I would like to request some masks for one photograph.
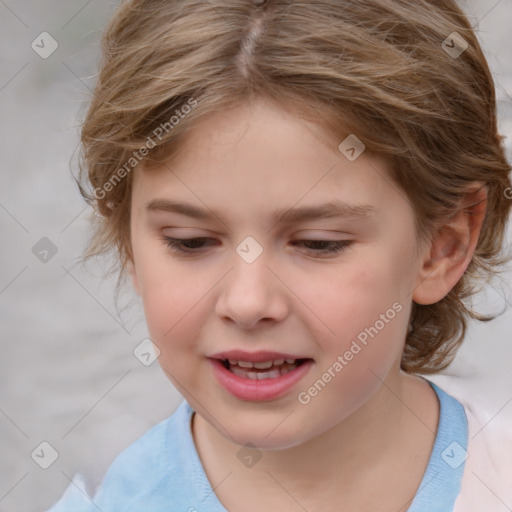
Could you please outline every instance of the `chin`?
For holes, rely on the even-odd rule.
[[[269,451],[276,451],[289,449],[303,444],[306,440],[301,433],[301,435],[289,433],[290,434],[283,434],[278,437],[268,438],[268,430],[265,432],[257,432],[251,433],[245,432],[242,436],[241,432],[239,436],[233,436],[232,442],[236,443],[242,447],[249,446],[255,449]]]
[[[224,423],[225,433],[218,429],[218,432],[232,442],[243,447],[248,445],[261,450],[282,450],[295,447],[307,441],[307,438],[304,431],[304,425],[294,425],[284,426],[285,421],[280,425],[282,419],[269,421],[255,420],[249,417],[246,421],[234,417],[232,424]],[[227,437],[227,432],[229,432],[230,437]]]

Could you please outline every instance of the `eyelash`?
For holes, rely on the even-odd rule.
[[[184,248],[182,244],[206,240],[212,240],[206,237],[200,237],[185,239],[177,239],[169,237],[162,237],[167,246],[173,251],[180,254],[190,255],[198,252],[202,247],[193,249],[189,248]],[[342,252],[352,244],[352,240],[300,240],[293,243],[304,243],[304,242],[323,245],[328,244],[332,244],[330,249],[316,250],[311,250],[317,254],[336,254]]]

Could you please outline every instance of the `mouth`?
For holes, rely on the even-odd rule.
[[[289,373],[309,360],[305,358],[301,359],[287,358],[289,359],[271,359],[267,361],[255,362],[232,359],[222,359],[220,360],[225,369],[234,374],[242,378],[253,380],[276,379]]]
[[[214,355],[209,357],[214,376],[219,384],[232,395],[239,399],[250,401],[265,401],[274,400],[289,394],[293,389],[307,374],[314,364],[314,360],[310,358],[272,352],[265,352],[251,353],[240,351],[231,351]]]

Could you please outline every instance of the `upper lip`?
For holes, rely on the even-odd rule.
[[[263,351],[249,352],[241,350],[231,350],[229,351],[219,352],[210,356],[210,358],[221,360],[232,360],[252,362],[264,362],[272,360],[289,359],[310,359],[309,357],[299,356],[293,354],[270,351]]]

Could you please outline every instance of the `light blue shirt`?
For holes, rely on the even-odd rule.
[[[191,421],[193,410],[185,400],[178,408],[173,415],[155,426],[121,453],[109,468],[99,490],[93,498],[89,498],[74,485],[70,485],[61,499],[49,512],[140,512],[227,512],[213,491],[202,466],[191,433]],[[407,512],[451,512],[460,490],[467,452],[468,428],[464,408],[457,400],[443,391],[434,383],[427,381],[433,387],[440,401],[440,416],[436,438],[429,462],[418,491]]]

